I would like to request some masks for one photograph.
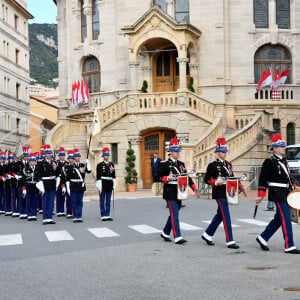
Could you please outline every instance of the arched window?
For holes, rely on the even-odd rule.
[[[189,0],[175,0],[175,19],[179,22],[189,22]]]
[[[98,0],[93,0],[92,5],[92,12],[93,12],[92,16],[92,20],[93,26],[92,25],[93,36],[93,40],[97,40],[100,33],[100,29],[99,14],[98,4]]]
[[[280,133],[281,131],[281,123],[280,119],[275,119],[274,117],[273,122],[273,129],[276,133]]]
[[[166,0],[154,0],[153,4],[154,2],[154,4],[159,6],[164,12],[167,12],[167,7]]]
[[[261,47],[256,51],[254,61],[254,69],[255,83],[258,83],[260,80],[264,70],[271,69],[271,73],[274,74],[277,67],[279,73],[284,69],[291,69],[292,62],[291,55],[288,49],[279,45],[272,45],[268,44]],[[291,71],[287,78],[286,83],[291,83]]]
[[[295,144],[295,127],[294,123],[288,123],[287,126],[287,145],[291,145]]]
[[[268,0],[254,0],[254,23],[256,28],[268,28],[269,24],[268,21],[269,17],[268,10]]]
[[[285,29],[289,29],[290,27],[290,0],[276,0],[276,22],[278,26],[278,28]]]
[[[87,22],[86,15],[84,13],[84,3],[85,2],[81,1],[81,42],[85,42],[84,41],[87,36]]]
[[[83,72],[82,76],[84,80],[85,83],[86,79],[88,80],[89,93],[95,93],[100,92],[100,65],[96,57],[92,56],[90,56],[84,61],[83,66]]]

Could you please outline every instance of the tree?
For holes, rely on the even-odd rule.
[[[127,172],[127,176],[125,178],[125,183],[128,184],[137,183],[137,175],[138,175],[135,169],[135,163],[136,157],[134,154],[134,150],[132,149],[128,149],[126,153],[127,154],[127,158],[126,159],[127,165],[125,168]]]

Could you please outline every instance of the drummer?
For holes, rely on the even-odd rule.
[[[217,212],[210,224],[202,235],[202,239],[210,246],[214,246],[213,236],[221,222],[223,221],[225,233],[227,247],[233,249],[238,249],[239,247],[233,239],[232,229],[231,222],[230,213],[226,197],[226,181],[222,178],[232,177],[234,176],[233,171],[232,164],[226,160],[226,155],[228,151],[225,138],[218,138],[216,142],[216,147],[215,152],[217,156],[216,160],[212,162],[208,165],[206,174],[204,179],[205,183],[212,186],[212,196],[217,202],[218,207]],[[239,188],[245,196],[247,196],[245,190],[241,184],[239,184]]]
[[[271,149],[272,149],[274,153],[272,157],[266,159],[263,163],[259,179],[258,196],[256,203],[257,204],[261,203],[265,197],[267,188],[269,189],[268,196],[269,201],[274,201],[276,208],[276,212],[274,217],[261,234],[257,236],[256,240],[263,251],[270,251],[267,243],[280,226],[282,227],[285,249],[285,253],[296,254],[300,254],[300,250],[296,249],[293,239],[293,235],[290,212],[287,202],[288,193],[297,186],[293,183],[290,174],[288,162],[284,156],[286,148],[286,144],[280,133],[276,133],[271,137],[272,143]]]
[[[171,242],[170,233],[173,229],[174,241],[177,244],[183,244],[187,242],[181,235],[180,229],[179,218],[179,211],[182,205],[180,200],[178,200],[178,193],[177,180],[176,175],[186,174],[187,172],[184,162],[178,160],[181,150],[178,139],[176,137],[171,139],[169,147],[170,156],[168,160],[161,162],[158,172],[158,176],[164,184],[163,191],[163,197],[167,202],[168,207],[170,212],[170,215],[161,233],[161,238],[167,242]],[[189,176],[188,183],[191,188],[194,192],[197,197],[200,197],[198,190],[192,179]]]

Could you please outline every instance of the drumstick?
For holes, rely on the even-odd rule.
[[[255,218],[257,213],[258,205],[260,204],[256,204],[255,207],[253,218],[254,220]]]

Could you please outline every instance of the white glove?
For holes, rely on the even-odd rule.
[[[40,182],[36,183],[36,186],[38,190],[39,190],[41,194],[44,194],[45,193],[45,189],[44,186],[43,181],[38,181]]]
[[[20,175],[15,175],[15,178],[18,180],[22,178],[22,176]]]
[[[26,190],[22,190],[22,195],[24,199],[26,197],[27,191]]]
[[[66,189],[69,196],[71,195],[70,188],[70,183],[68,180],[66,183]]]
[[[5,183],[5,179],[6,180],[4,176],[2,178],[3,183],[4,181]]]
[[[101,193],[102,187],[102,181],[101,180],[97,180],[96,183],[96,187]]]
[[[87,159],[85,160],[86,166],[87,171],[91,171],[91,165],[89,160]]]
[[[66,188],[64,186],[62,189],[62,195],[65,195],[66,191]]]
[[[61,178],[59,177],[57,177],[56,180],[56,190],[57,190],[60,184],[60,182]]]
[[[113,190],[117,189],[116,188],[116,179],[114,177],[113,182]]]
[[[218,178],[215,183],[215,186],[219,186],[224,184],[225,183],[223,179],[219,178]]]

